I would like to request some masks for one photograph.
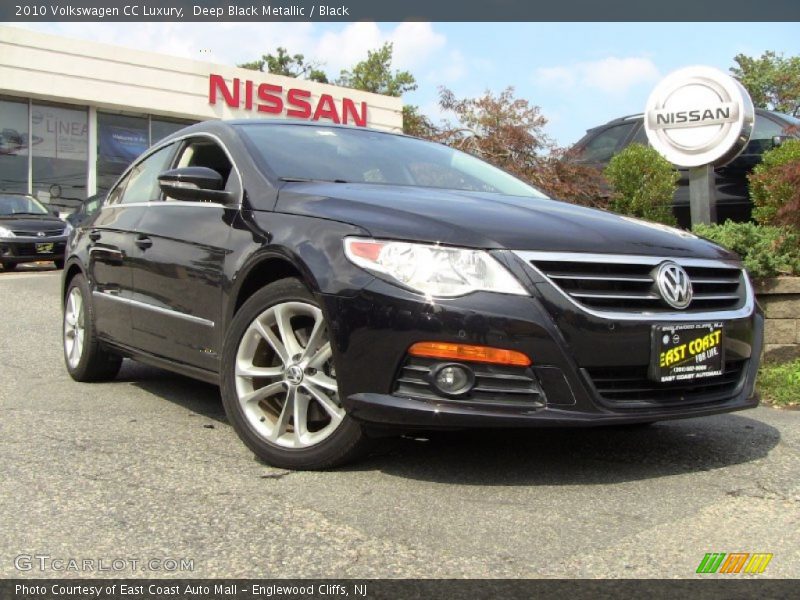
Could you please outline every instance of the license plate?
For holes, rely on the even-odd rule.
[[[40,254],[45,254],[52,253],[54,245],[54,243],[36,243],[35,246],[36,252]]]
[[[653,326],[653,352],[651,360],[650,378],[661,383],[702,379],[722,375],[724,362],[724,324],[720,322]]]

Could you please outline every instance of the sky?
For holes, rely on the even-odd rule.
[[[418,90],[405,94],[404,102],[417,105],[435,121],[443,117],[437,102],[439,85],[452,89],[457,97],[475,97],[487,90],[497,93],[512,85],[517,95],[540,107],[547,122],[543,131],[555,142],[565,147],[579,140],[587,129],[617,117],[642,112],[649,94],[657,81],[667,73],[687,65],[704,64],[728,71],[738,53],[759,57],[766,49],[789,55],[800,55],[800,23],[437,23],[415,22],[393,23],[303,23],[16,23],[12,26],[230,65],[250,61],[281,46],[319,62],[331,78],[366,57],[367,52],[390,40],[394,45],[394,67],[409,70],[418,81]]]

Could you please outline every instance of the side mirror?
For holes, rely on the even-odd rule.
[[[51,215],[58,217],[59,215],[60,214],[58,209],[54,207],[49,207],[48,210]]]
[[[773,149],[774,148],[780,146],[783,142],[785,138],[784,136],[773,136],[771,141]]]
[[[232,201],[233,195],[229,192],[224,190],[224,182],[221,174],[214,170],[206,167],[182,167],[163,172],[158,176],[159,186],[163,193],[169,197],[177,200],[190,201],[211,201],[225,204]]]

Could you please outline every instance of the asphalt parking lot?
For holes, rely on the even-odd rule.
[[[800,577],[800,412],[763,408],[729,415],[659,424],[643,430],[542,430],[440,434],[428,440],[402,439],[355,466],[332,472],[315,473],[279,471],[255,460],[228,425],[215,387],[127,361],[114,383],[74,384],[63,368],[60,343],[59,271],[25,269],[0,276],[0,577],[76,576],[76,572],[14,568],[19,555],[105,560],[191,559],[193,572],[153,572],[130,569],[85,575],[236,577],[691,577],[706,552],[767,552],[775,554],[763,577]]]

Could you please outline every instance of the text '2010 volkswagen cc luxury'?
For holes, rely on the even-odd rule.
[[[290,468],[325,468],[354,458],[377,432],[445,428],[636,424],[751,408],[759,402],[754,390],[764,323],[747,276],[735,255],[682,231],[548,199],[536,189],[479,160],[439,144],[373,130],[292,122],[235,121],[200,123],[174,134],[140,157],[111,189],[101,209],[71,235],[63,283],[65,360],[71,376],[80,381],[112,378],[126,356],[220,385],[227,416],[242,440],[267,463]]]

